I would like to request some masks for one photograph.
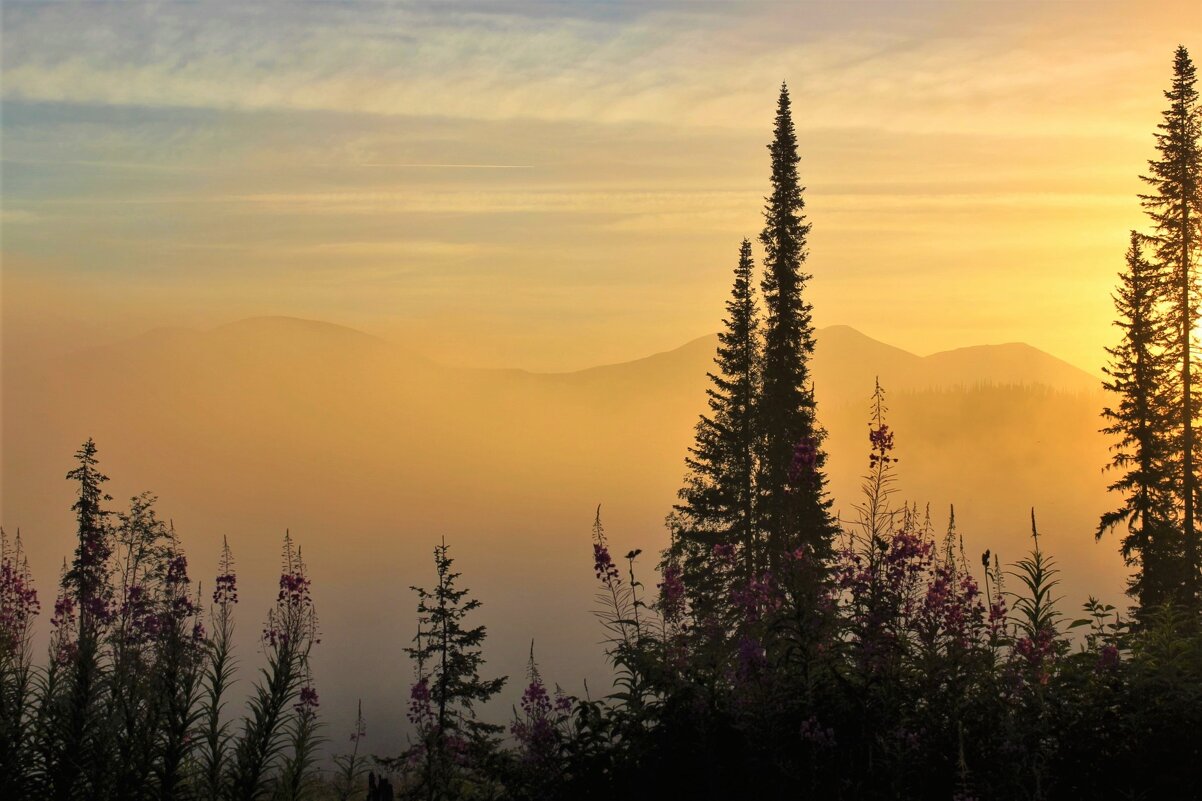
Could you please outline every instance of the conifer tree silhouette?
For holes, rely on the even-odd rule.
[[[481,648],[487,632],[484,626],[466,627],[465,622],[469,614],[481,606],[481,601],[469,597],[469,590],[455,587],[460,574],[453,571],[448,547],[444,541],[433,550],[438,583],[431,589],[411,587],[418,595],[419,631],[407,653],[417,664],[418,679],[411,694],[411,720],[417,725],[420,741],[410,754],[422,763],[416,796],[431,800],[461,798],[476,778],[463,765],[484,763],[495,747],[495,737],[504,727],[479,720],[476,706],[486,702],[502,689],[508,677],[484,679],[478,674],[484,662]]]
[[[759,559],[759,536],[755,516],[756,428],[755,417],[760,381],[760,347],[758,337],[758,318],[752,272],[754,265],[750,241],[742,240],[730,298],[726,304],[727,315],[715,358],[716,372],[707,373],[711,385],[707,390],[709,411],[697,422],[695,440],[685,460],[688,472],[670,523],[674,538],[668,556],[679,561],[690,604],[699,617],[710,618],[717,613],[730,576],[724,576],[712,553],[715,545],[723,544],[737,548],[742,571],[750,578]]]
[[[1103,387],[1117,396],[1114,405],[1105,407],[1102,414],[1109,423],[1102,432],[1117,437],[1107,469],[1120,472],[1107,489],[1123,494],[1123,506],[1102,515],[1096,534],[1097,538],[1124,522],[1128,533],[1122,539],[1121,552],[1128,565],[1135,568],[1128,590],[1145,609],[1167,600],[1174,584],[1180,584],[1181,535],[1174,521],[1174,497],[1172,489],[1181,464],[1171,435],[1176,417],[1174,329],[1159,302],[1163,273],[1143,256],[1146,238],[1132,230],[1126,257],[1126,271],[1120,274],[1120,284],[1113,296],[1123,340],[1107,350],[1111,363],[1103,369],[1108,378]]]
[[[808,254],[806,244],[810,226],[804,215],[804,189],[799,182],[797,143],[787,86],[782,83],[771,145],[771,191],[764,210],[765,224],[759,239],[765,249],[762,289],[765,309],[763,384],[758,414],[760,428],[759,521],[764,530],[771,563],[780,554],[806,544],[822,555],[828,554],[835,529],[825,488],[823,441],[826,433],[818,423],[809,365],[815,345],[810,303],[804,298],[805,285],[811,276],[802,270]]]
[[[1185,47],[1179,46],[1174,55],[1174,73],[1171,88],[1164,93],[1169,103],[1155,136],[1159,158],[1149,161],[1149,174],[1142,177],[1152,190],[1139,198],[1154,225],[1153,241],[1156,257],[1166,274],[1162,300],[1171,310],[1169,319],[1176,338],[1173,350],[1180,384],[1176,426],[1180,437],[1179,487],[1186,570],[1184,594],[1197,601],[1199,589],[1200,550],[1196,517],[1199,494],[1197,467],[1199,444],[1194,430],[1201,397],[1194,376],[1195,327],[1199,319],[1199,289],[1196,275],[1202,226],[1202,151],[1195,67]]]

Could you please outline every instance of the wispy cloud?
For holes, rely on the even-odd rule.
[[[586,120],[598,123],[649,122],[674,125],[763,126],[765,90],[788,77],[804,101],[801,126],[868,125],[910,130],[982,130],[1019,119],[1043,130],[1081,131],[1080,96],[1070,124],[1054,103],[1031,103],[1032,96],[1054,97],[1068,86],[1088,86],[1095,129],[1106,128],[1108,89],[1145,63],[1150,54],[1135,47],[1027,47],[1032,30],[1017,24],[1008,6],[977,5],[974,21],[956,21],[946,4],[925,4],[913,23],[901,21],[889,3],[849,3],[839,16],[806,4],[755,4],[741,14],[699,14],[678,5],[655,6],[632,18],[563,14],[550,5],[508,13],[503,5],[468,12],[451,7],[364,3],[252,7],[173,4],[154,6],[10,4],[5,7],[4,96],[9,99],[136,106],[190,106],[230,110],[286,109],[474,119]],[[1058,35],[1081,39],[1069,15],[1045,13],[1037,21]]]
[[[447,169],[456,170],[463,169],[508,170],[532,169],[534,165],[496,164],[466,164],[438,163],[378,163],[364,162],[362,163],[314,165],[348,169],[361,168],[417,169]]]
[[[479,243],[452,242],[432,240],[385,240],[381,241],[346,241],[324,242],[305,245],[266,245],[272,252],[284,255],[301,255],[322,258],[330,256],[392,257],[399,256],[424,260],[473,256],[499,252],[499,248]]]
[[[42,214],[22,209],[0,208],[0,224],[6,225],[17,224],[27,224],[36,223],[44,220],[45,216]]]

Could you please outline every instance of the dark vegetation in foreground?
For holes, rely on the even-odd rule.
[[[825,487],[823,438],[808,372],[814,330],[804,293],[807,232],[789,95],[782,87],[771,146],[772,172],[763,233],[762,320],[749,241],[741,246],[705,414],[700,423],[653,587],[639,579],[637,550],[615,559],[597,511],[592,539],[598,609],[614,674],[612,691],[570,696],[540,676],[533,647],[520,698],[508,725],[479,718],[479,706],[505,690],[507,679],[486,675],[483,629],[471,621],[479,602],[462,588],[445,542],[434,549],[435,584],[417,591],[418,633],[406,651],[415,668],[408,692],[409,745],[402,754],[368,755],[362,709],[351,735],[323,731],[309,654],[320,642],[309,579],[298,547],[285,535],[278,597],[262,625],[262,658],[244,709],[227,708],[238,659],[231,646],[238,596],[233,556],[224,548],[212,594],[199,598],[174,531],[157,516],[151,495],[135,496],[125,512],[112,512],[91,439],[76,454],[78,545],[60,580],[48,659],[35,665],[30,643],[39,603],[19,541],[0,537],[0,797],[61,799],[455,799],[726,798],[958,799],[1193,798],[1202,793],[1202,611],[1197,530],[1192,331],[1199,317],[1195,274],[1202,201],[1198,103],[1192,61],[1181,47],[1144,202],[1154,232],[1133,235],[1116,300],[1123,340],[1111,351],[1109,433],[1116,437],[1113,489],[1122,505],[1101,518],[1098,536],[1124,525],[1123,553],[1132,569],[1130,615],[1091,598],[1078,620],[1056,606],[1056,563],[1040,546],[1034,510],[1029,554],[1009,564],[990,553],[966,555],[951,510],[946,525],[916,505],[895,503],[894,437],[879,384],[869,406],[867,469],[854,519],[835,519]],[[318,750],[327,736],[346,744],[332,764],[319,764]]]
[[[362,714],[351,734],[323,730],[307,656],[319,641],[310,585],[298,550],[286,536],[278,598],[263,622],[261,660],[245,710],[224,709],[239,657],[230,648],[238,586],[229,549],[223,551],[213,594],[197,598],[179,543],[144,495],[113,520],[91,502],[103,499],[91,444],[79,451],[81,542],[53,608],[51,653],[44,667],[33,667],[28,640],[38,604],[18,543],[5,540],[0,589],[3,613],[0,798],[123,799],[368,798],[368,777],[400,798],[912,798],[1187,798],[1202,788],[1202,643],[1197,612],[1172,605],[1145,611],[1135,624],[1094,600],[1070,623],[1055,607],[1056,565],[1040,548],[1032,517],[1032,552],[1008,568],[992,556],[966,557],[952,520],[937,532],[925,510],[892,506],[892,432],[877,418],[863,503],[824,561],[801,546],[745,584],[739,580],[739,549],[719,544],[713,548],[715,580],[730,581],[730,592],[708,618],[694,616],[681,570],[669,562],[653,589],[639,581],[636,552],[613,558],[598,514],[592,535],[598,609],[615,672],[614,690],[598,697],[569,696],[540,676],[533,651],[514,718],[505,727],[478,719],[477,705],[504,690],[505,678],[484,676],[484,629],[470,625],[477,602],[460,586],[446,544],[435,548],[435,584],[419,592],[419,634],[408,650],[416,676],[408,691],[411,743],[403,754],[369,757]],[[327,736],[345,744],[333,764],[320,764],[316,754]]]

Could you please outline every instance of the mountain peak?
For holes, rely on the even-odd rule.
[[[351,327],[329,322],[281,315],[282,316],[254,316],[217,326],[208,332],[212,334],[257,336],[274,335],[318,337],[331,338],[335,337],[351,340],[367,341],[383,344],[384,340]]]

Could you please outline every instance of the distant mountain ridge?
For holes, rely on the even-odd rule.
[[[1065,361],[1024,343],[970,346],[936,353],[923,357],[870,338],[849,326],[831,326],[817,331],[814,371],[816,381],[834,381],[836,395],[867,385],[871,388],[874,373],[880,376],[883,385],[894,391],[916,391],[983,385],[1043,385],[1059,391],[1076,392],[1093,392],[1100,389],[1101,379]]]
[[[1099,389],[1101,379],[1069,363],[1024,343],[967,346],[922,357],[872,338],[849,326],[834,325],[818,329],[812,370],[816,383],[835,397],[863,395],[878,376],[891,391],[917,391],[981,385],[1043,385],[1059,391],[1090,392]],[[266,353],[274,348],[345,357],[399,355],[426,368],[446,371],[498,373],[579,381],[610,380],[622,375],[659,372],[710,371],[717,344],[717,334],[702,336],[676,348],[626,361],[564,371],[540,371],[503,367],[478,368],[446,366],[386,340],[344,325],[292,317],[273,316],[247,318],[204,330],[178,328],[153,330],[132,339],[90,350],[113,352],[170,346],[233,346]]]

